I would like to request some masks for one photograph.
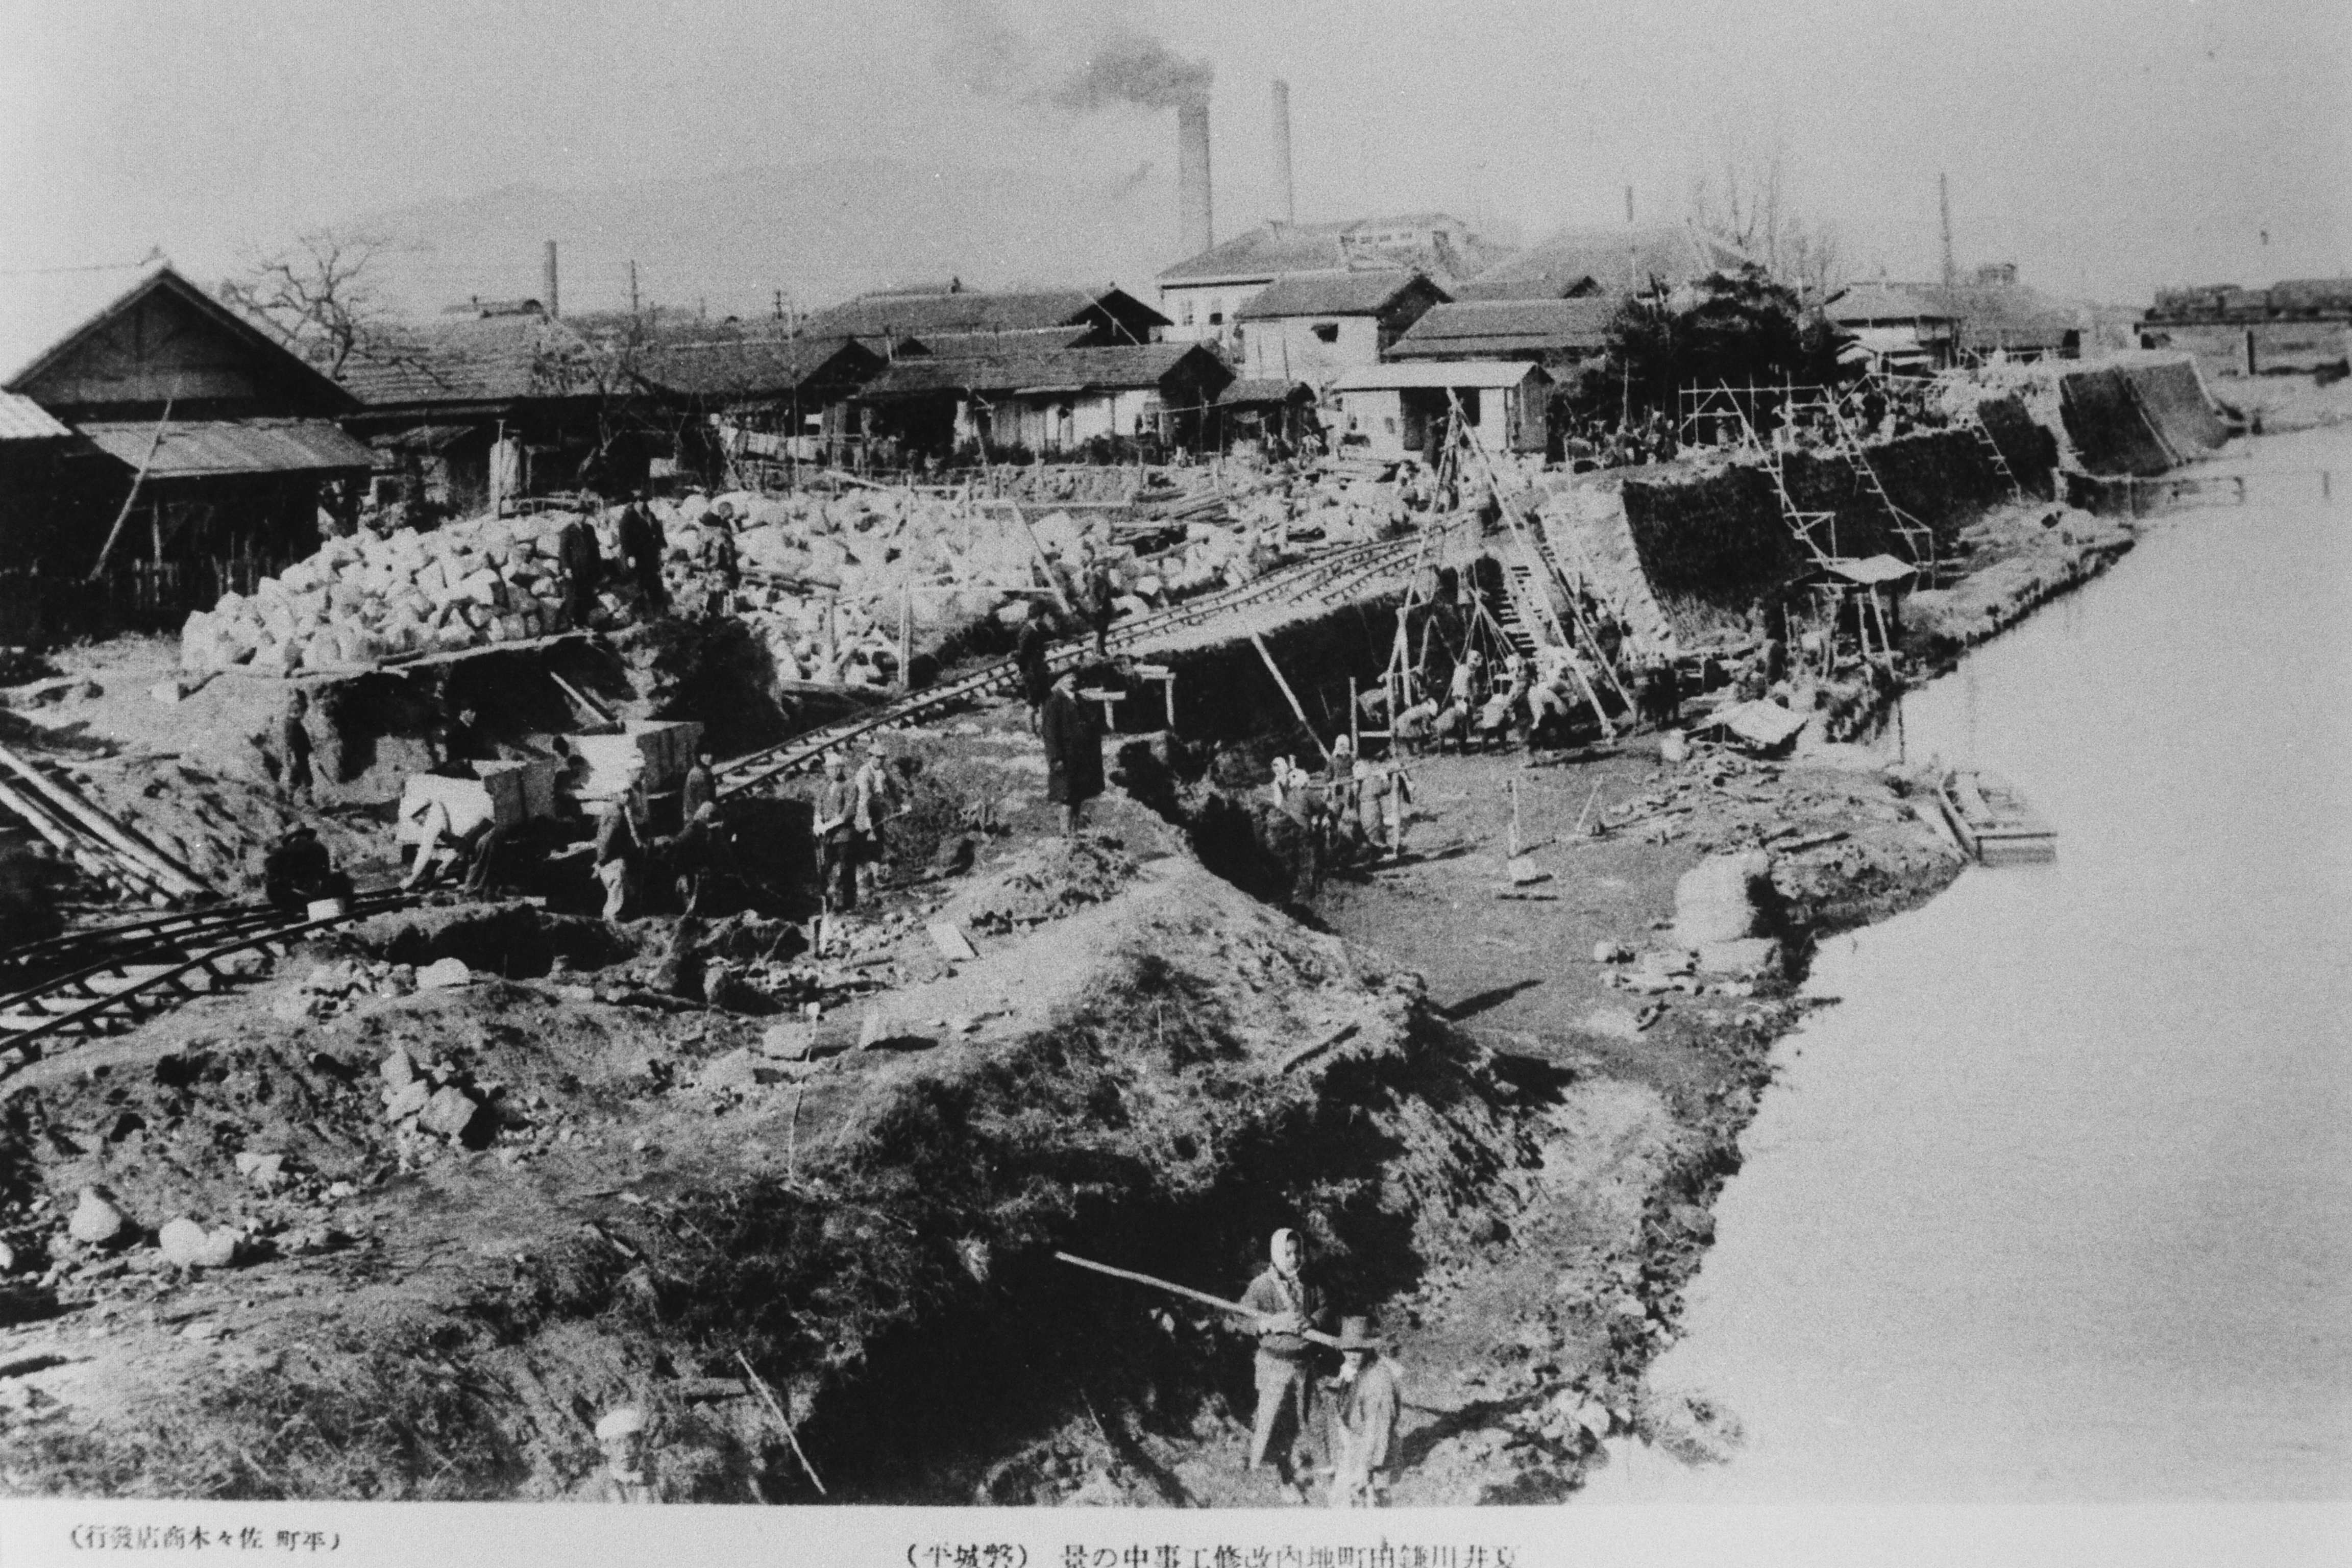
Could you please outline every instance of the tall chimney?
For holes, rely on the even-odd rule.
[[[1286,80],[1276,79],[1272,82],[1272,130],[1277,216],[1286,223],[1296,223],[1288,86]]]
[[[551,319],[559,318],[557,242],[552,239],[545,240],[543,268],[543,305],[546,315]]]
[[[1209,249],[1213,243],[1208,105],[1203,101],[1181,105],[1178,110],[1179,153],[1179,244],[1185,257],[1196,256]]]

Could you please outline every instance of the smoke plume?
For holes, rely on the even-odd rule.
[[[1049,108],[1079,116],[1123,107],[1161,111],[1207,101],[1215,69],[1207,59],[1185,59],[1163,43],[1123,24],[1099,25],[1079,59],[1059,62],[1015,26],[993,0],[942,0],[935,8],[947,35],[937,61],[944,74],[976,93]]]
[[[1158,40],[1123,29],[1105,36],[1090,51],[1078,68],[1047,89],[1043,97],[1056,107],[1082,115],[1114,106],[1132,106],[1160,111],[1206,102],[1213,78],[1213,67],[1208,60],[1185,60]]]

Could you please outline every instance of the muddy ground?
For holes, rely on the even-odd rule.
[[[1649,736],[1570,755],[1429,757],[1416,764],[1417,816],[1402,858],[1333,868],[1304,903],[1255,897],[1202,866],[1185,816],[1203,796],[1111,793],[1076,847],[1055,836],[1039,750],[1013,708],[899,739],[922,807],[887,891],[824,959],[792,922],[735,917],[685,934],[660,918],[614,929],[522,906],[388,916],[122,1037],[58,1053],[0,1081],[0,1483],[12,1491],[289,1497],[546,1498],[594,1493],[597,1415],[626,1400],[650,1410],[663,1489],[679,1500],[798,1501],[837,1500],[1275,1504],[1272,1480],[1244,1473],[1249,1349],[1213,1312],[1055,1263],[1057,1248],[1238,1296],[1277,1225],[1304,1228],[1340,1302],[1381,1315],[1408,1382],[1400,1504],[1559,1498],[1603,1435],[1633,1428],[1695,1453],[1717,1440],[1705,1415],[1647,1400],[1641,1370],[1667,1341],[1780,1034],[1812,941],[1933,896],[1959,868],[1913,776],[1849,746],[1777,764],[1704,750],[1668,766]],[[1677,880],[1713,850],[1768,852],[1778,966],[1755,977],[1691,975],[1664,958]],[[2019,519],[1988,560],[2048,551],[2084,575],[2121,546]],[[122,1223],[95,1241],[69,1236],[85,1188],[104,1194]],[[180,1218],[202,1227],[211,1262],[167,1260],[161,1232]],[[1507,864],[1512,779],[1536,880],[1513,883]],[[1202,779],[1246,778],[1255,753],[1192,761]],[[469,966],[460,984],[419,988],[451,956]],[[971,943],[950,955],[926,929],[944,921]]]

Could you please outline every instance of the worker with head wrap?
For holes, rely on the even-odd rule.
[[[1293,1450],[1302,1438],[1312,1444],[1320,1439],[1314,1415],[1316,1379],[1315,1349],[1302,1331],[1329,1331],[1330,1313],[1322,1291],[1306,1274],[1304,1241],[1294,1229],[1276,1230],[1269,1247],[1271,1266],[1253,1281],[1242,1298],[1242,1305],[1257,1314],[1255,1366],[1256,1405],[1249,1462],[1251,1468],[1272,1463],[1286,1497],[1298,1503],[1307,1500],[1292,1465]]]

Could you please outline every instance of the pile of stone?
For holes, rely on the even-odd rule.
[[[1090,547],[1112,573],[1122,612],[1131,614],[1188,594],[1234,584],[1296,551],[1376,538],[1405,518],[1393,486],[1336,479],[1284,480],[1238,502],[1235,522],[1187,521],[1183,542],[1149,556],[1120,542],[1110,521],[1056,510],[1025,524],[1009,510],[908,489],[854,489],[833,495],[695,494],[651,504],[666,536],[665,584],[673,607],[694,613],[720,590],[719,506],[726,502],[740,575],[725,606],[759,628],[785,679],[880,686],[894,678],[901,638],[923,650],[993,614],[1015,618],[1047,588],[1041,549],[1068,586],[1082,549]],[[196,672],[241,667],[273,675],[361,668],[419,655],[524,641],[569,627],[557,553],[561,531],[583,513],[554,512],[453,521],[433,531],[331,539],[311,556],[187,619],[182,637],[181,666]],[[588,517],[608,566],[590,621],[599,630],[624,628],[646,611],[618,567],[617,508]]]

